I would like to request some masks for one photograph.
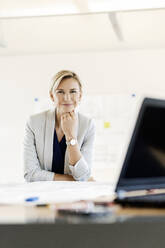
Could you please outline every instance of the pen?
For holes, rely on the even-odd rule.
[[[28,197],[30,198],[26,198],[25,201],[28,202],[33,202],[39,200],[39,197]]]

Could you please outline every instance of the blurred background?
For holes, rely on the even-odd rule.
[[[84,94],[80,108],[81,112],[94,118],[96,122],[96,132],[95,153],[92,174],[97,181],[114,181],[120,171],[132,130],[141,101],[146,96],[165,98],[165,72],[164,68],[165,60],[165,1],[154,1],[86,0],[35,0],[31,1],[19,0],[7,1],[0,1],[0,167],[1,171],[0,178],[0,183],[13,182],[23,182],[22,147],[25,123],[28,116],[51,107],[49,96],[49,85],[54,74],[63,69],[72,70],[78,74],[83,85]]]

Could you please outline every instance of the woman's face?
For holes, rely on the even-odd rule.
[[[55,91],[54,96],[51,96],[56,105],[57,110],[61,113],[64,113],[73,111],[77,106],[81,99],[81,95],[80,88],[78,83],[75,79],[71,78],[67,78],[62,80],[59,85]]]

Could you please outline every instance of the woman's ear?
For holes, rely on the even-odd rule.
[[[50,92],[49,95],[50,93],[50,97],[53,102],[55,101],[54,98],[53,94]]]

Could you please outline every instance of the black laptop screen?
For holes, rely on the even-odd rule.
[[[154,105],[150,104],[143,106],[140,112],[132,138],[128,149],[125,161],[123,167],[121,175],[120,174],[119,184],[133,184],[137,181],[137,184],[145,183],[157,180],[158,182],[163,180],[165,184],[165,101],[163,106]]]
[[[127,169],[125,172],[125,178],[149,177],[165,176],[165,109],[153,107],[146,107],[144,115],[143,113],[143,118],[141,122],[141,126],[138,131],[137,138],[135,142],[134,147],[132,147],[132,152],[127,165]]]

